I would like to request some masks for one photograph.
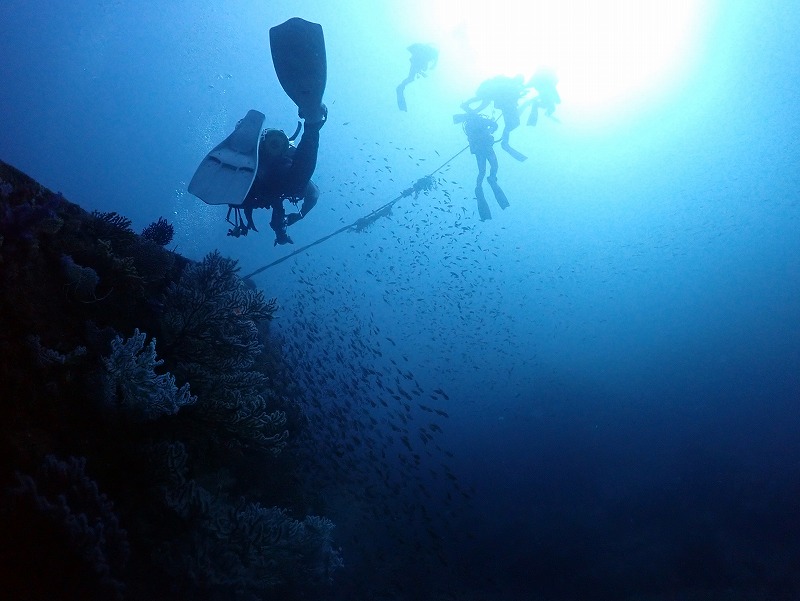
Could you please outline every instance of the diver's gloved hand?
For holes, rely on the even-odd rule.
[[[285,231],[281,232],[276,232],[276,238],[274,242],[274,246],[281,245],[290,244],[294,244],[293,240],[289,237]]]
[[[299,109],[298,116],[304,120],[304,124],[306,128],[313,126],[319,128],[321,128],[327,120],[328,112],[327,106],[323,103],[321,103],[318,108],[307,113]]]

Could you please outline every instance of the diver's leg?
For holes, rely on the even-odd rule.
[[[520,121],[518,109],[515,105],[514,107],[510,107],[503,111],[503,115],[505,126],[505,130],[504,134],[505,136],[515,129],[520,125]]]
[[[499,166],[496,154],[492,148],[487,154],[486,159],[488,161],[490,168],[488,179],[489,182],[496,181],[497,179],[497,174]]]
[[[303,198],[303,202],[300,211],[296,213],[292,213],[288,215],[286,221],[289,227],[304,217],[313,209],[317,202],[320,194],[319,189],[312,181],[309,181]]]
[[[499,205],[503,210],[510,206],[506,196],[500,187],[497,182],[498,161],[495,153],[493,149],[487,156],[487,160],[490,166],[490,173],[487,180]]]
[[[406,112],[407,110],[407,105],[404,94],[404,90],[406,83],[402,82],[396,89],[396,99],[399,110]]]
[[[286,227],[287,227],[285,211],[283,204],[283,199],[275,200],[271,205],[272,207],[272,215],[270,223],[270,226],[279,238],[282,235],[286,236]]]
[[[398,92],[401,93],[407,85],[415,81],[416,76],[417,72],[413,66],[409,70],[408,76],[402,81],[400,83],[397,87]]]
[[[497,182],[497,174],[499,167],[497,157],[493,149],[487,154],[487,160],[490,166],[490,171],[487,180],[499,205],[502,209],[506,209],[509,205],[507,198]]]
[[[475,155],[478,168],[478,173],[476,183],[477,186],[481,186],[486,172],[486,166],[487,156],[482,153],[476,153]]]
[[[407,105],[404,94],[404,90],[407,85],[415,81],[418,70],[412,60],[408,75],[396,88],[396,98],[399,110],[403,111],[407,111]]]
[[[519,126],[520,122],[517,109],[514,106],[513,110],[509,108],[502,111],[505,124],[501,139],[501,147],[514,158],[521,162],[527,160],[527,156],[512,148],[509,143],[510,137],[510,133]]]
[[[527,126],[536,126],[538,121],[538,111],[541,105],[538,97],[528,102],[531,107],[527,122]]]
[[[476,183],[475,194],[477,202],[477,207],[481,221],[491,219],[491,213],[483,191],[482,183],[485,176],[487,156],[485,153],[479,152],[475,154],[478,167],[478,173]]]
[[[313,181],[309,181],[304,197],[303,203],[301,207],[301,214],[303,218],[313,209],[317,202],[320,194],[319,188],[315,185]]]

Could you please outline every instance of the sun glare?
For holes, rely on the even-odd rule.
[[[553,68],[560,78],[559,91],[573,113],[591,117],[629,109],[668,91],[690,67],[692,54],[697,52],[699,34],[710,0],[552,0],[546,3],[533,0],[497,0],[490,4],[459,0],[429,0],[426,11],[440,47],[442,58],[454,67],[454,75],[479,81],[497,74],[530,76],[540,65]]]

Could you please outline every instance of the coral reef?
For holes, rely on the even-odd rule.
[[[181,407],[195,403],[198,398],[190,393],[188,383],[178,388],[175,383],[175,378],[169,372],[158,375],[154,370],[165,362],[156,358],[156,338],[151,339],[148,345],[144,348],[145,333],[140,333],[137,328],[133,335],[126,342],[118,335],[111,343],[111,354],[103,359],[108,374],[107,379],[108,388],[114,392],[108,394],[116,406],[146,420],[155,419],[164,415],[174,415]]]
[[[12,491],[14,504],[27,510],[16,512],[30,518],[33,523],[24,525],[30,528],[43,528],[51,533],[68,550],[72,552],[80,565],[78,578],[83,581],[80,586],[84,592],[110,599],[123,599],[124,586],[121,579],[130,554],[127,532],[121,527],[112,503],[107,496],[99,491],[97,483],[86,474],[86,459],[73,457],[64,462],[49,454],[35,477],[17,473],[18,485]],[[44,523],[33,519],[38,513]],[[56,561],[63,562],[64,558],[58,557]],[[24,534],[30,538],[31,531]]]
[[[38,236],[42,234],[56,234],[64,224],[58,213],[65,202],[61,194],[55,194],[33,183],[17,187],[2,178],[0,173],[3,193],[0,197],[0,245],[0,263],[4,262],[6,256],[10,254],[28,254],[38,249]]]
[[[274,392],[267,386],[267,376],[254,368],[256,360],[263,350],[257,327],[259,321],[271,319],[276,307],[275,300],[266,301],[262,292],[250,288],[237,276],[238,268],[236,261],[222,257],[218,252],[212,252],[199,263],[187,266],[178,282],[171,283],[164,297],[160,323],[164,344],[172,361],[170,368],[181,380],[190,382],[199,399],[195,412],[209,425],[213,425],[213,436],[222,438],[221,442],[229,446],[255,447],[268,450],[276,454],[284,447],[288,434],[283,428],[287,418],[279,411],[271,411],[268,407],[276,400]]]
[[[93,211],[92,216],[96,218],[94,226],[98,237],[109,238],[121,237],[126,238],[133,233],[131,220],[115,212],[105,212]]]
[[[237,263],[213,252],[199,262],[190,261],[133,232],[128,219],[116,213],[88,213],[0,160],[0,379],[4,387],[0,416],[0,486],[13,502],[0,507],[0,555],[11,569],[0,571],[0,590],[15,598],[147,599],[162,598],[248,599],[297,598],[326,585],[341,561],[331,539],[333,524],[319,515],[325,510],[314,491],[304,489],[294,474],[298,455],[284,452],[291,432],[296,448],[307,423],[279,347],[270,342],[268,325],[277,305],[239,278]]]
[[[160,216],[157,221],[150,224],[142,231],[141,236],[143,239],[152,241],[161,246],[165,246],[171,242],[174,236],[174,227],[164,218]]]
[[[48,367],[56,365],[62,366],[76,363],[86,354],[87,350],[85,346],[78,346],[65,354],[53,349],[42,346],[40,336],[30,336],[27,341],[29,346],[34,352],[37,358],[37,362],[40,367]]]
[[[150,449],[148,455],[158,479],[158,494],[165,505],[185,526],[190,535],[165,542],[155,550],[156,563],[165,571],[164,575],[185,574],[179,592],[182,597],[212,598],[222,590],[232,591],[235,599],[260,599],[264,593],[277,587],[321,587],[331,583],[334,571],[343,565],[340,553],[333,545],[334,524],[325,517],[311,515],[299,520],[293,519],[287,509],[276,507],[266,507],[257,502],[249,502],[242,498],[234,501],[224,494],[211,492],[195,480],[187,478],[189,455],[182,443],[160,443]]]
[[[68,255],[62,255],[61,260],[61,265],[63,273],[67,280],[69,286],[77,299],[86,302],[93,300],[97,300],[96,293],[96,289],[99,282],[99,278],[96,271],[89,267],[83,267],[79,265]]]

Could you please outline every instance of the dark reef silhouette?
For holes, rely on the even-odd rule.
[[[333,523],[322,515],[319,498],[299,488],[285,447],[305,428],[302,410],[277,345],[270,343],[269,324],[277,304],[239,278],[237,263],[214,252],[196,263],[164,248],[172,238],[172,226],[161,218],[137,236],[128,219],[115,213],[88,212],[0,161],[0,350],[2,478],[3,498],[0,527],[3,596],[16,599],[249,599],[294,598],[328,587],[342,559],[333,543]]]

